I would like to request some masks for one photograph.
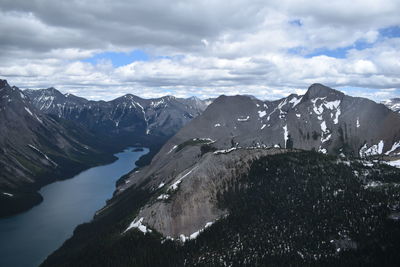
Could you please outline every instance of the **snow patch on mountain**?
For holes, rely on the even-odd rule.
[[[293,97],[289,102],[289,103],[293,104],[292,107],[293,108],[298,105],[301,101],[303,97],[297,98],[298,97]]]
[[[283,128],[284,132],[284,137],[285,147],[286,149],[286,146],[288,138],[288,131],[287,126],[286,124]]]
[[[183,242],[187,242],[185,241],[196,239],[202,232],[213,224],[213,222],[207,222],[204,227],[193,233],[188,237],[182,234],[179,237],[180,241]]]
[[[393,161],[386,161],[385,163],[391,166],[398,168],[400,168],[400,160],[395,160]]]
[[[385,151],[385,155],[388,155],[400,147],[400,141],[398,141],[393,144],[391,149],[386,152]]]
[[[228,149],[222,150],[218,150],[213,153],[214,154],[216,155],[221,154],[226,154],[231,152],[237,149],[236,147],[233,147]]]
[[[133,228],[135,228],[144,233],[144,234],[153,232],[152,231],[152,230],[147,227],[143,224],[142,223],[144,218],[142,216],[139,220],[135,219],[128,227],[124,232],[124,233]]]
[[[167,154],[169,154],[179,146],[176,145],[175,144]]]
[[[33,114],[30,110],[29,108],[25,107],[24,108],[28,114],[29,113],[32,117],[33,115]]]
[[[170,195],[166,194],[162,194],[158,196],[157,199],[160,200],[167,200],[168,199]]]
[[[327,130],[326,123],[324,120],[321,124],[321,129],[324,134]]]
[[[335,118],[333,120],[334,124],[338,124],[339,120],[339,116],[341,115],[341,111],[339,107],[338,107],[335,114]]]
[[[196,167],[192,169],[184,175],[182,176],[175,182],[169,187],[169,190],[177,190],[179,185],[185,177],[186,177],[196,169],[198,167]]]
[[[327,154],[327,149],[325,148],[319,147],[318,153],[319,152],[320,153]]]
[[[367,145],[368,144],[364,144],[362,148],[360,149],[359,154],[361,158],[363,157],[377,155],[382,154],[384,145],[384,141],[383,140],[379,140],[381,141],[377,144],[375,144],[368,148]]]
[[[28,148],[29,147],[36,151],[40,154],[48,161],[55,166],[57,166],[59,165],[52,160],[44,153],[34,146],[30,144],[28,144]]]
[[[311,100],[313,104],[313,109],[314,113],[318,115],[318,119],[322,121],[322,115],[325,109],[333,111],[336,111],[335,114],[331,113],[331,118],[333,118],[334,125],[335,124],[337,124],[339,120],[339,116],[341,115],[340,105],[342,100],[326,101],[326,97],[319,97]],[[318,105],[317,102],[321,102]]]
[[[250,118],[250,116],[246,116],[248,117],[241,117],[237,118],[237,121],[244,122],[244,121],[248,121]]]
[[[265,116],[266,116],[266,111],[258,111],[259,117],[262,118]]]

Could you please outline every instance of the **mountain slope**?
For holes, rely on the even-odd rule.
[[[339,204],[346,206],[351,214],[363,213],[365,203],[360,200],[363,190],[383,183],[392,187],[376,198],[373,191],[369,197],[368,204],[377,205],[374,200],[381,199],[390,202],[393,208],[370,211],[375,221],[368,222],[366,227],[372,227],[379,221],[380,225],[386,225],[388,216],[396,220],[397,204],[399,193],[397,187],[399,171],[390,167],[360,160],[349,160],[321,155],[325,153],[351,158],[356,157],[398,157],[399,150],[400,116],[382,105],[366,99],[347,96],[340,92],[319,84],[313,84],[303,96],[292,95],[281,100],[264,102],[247,96],[219,97],[199,116],[191,121],[166,143],[148,166],[128,175],[106,207],[98,212],[93,222],[80,228],[72,239],[46,262],[45,266],[51,266],[65,258],[78,265],[83,262],[97,262],[89,259],[93,252],[120,259],[126,264],[153,262],[160,260],[147,257],[152,249],[169,251],[171,257],[191,265],[210,265],[246,263],[251,266],[264,264],[266,260],[283,264],[287,258],[290,264],[309,264],[315,261],[320,264],[324,262],[337,263],[338,259],[335,250],[353,250],[354,244],[346,239],[337,241],[330,236],[318,236],[315,242],[333,242],[326,251],[320,246],[313,252],[301,250],[301,242],[291,249],[283,249],[294,245],[283,241],[295,237],[282,229],[267,238],[262,234],[267,230],[261,227],[272,214],[266,213],[257,218],[258,212],[270,207],[293,211],[300,225],[324,225],[327,216],[306,218],[312,203],[324,203],[319,212],[330,206],[329,210],[337,210]],[[368,263],[368,258],[364,258],[370,250],[375,253],[370,262],[379,262],[381,250],[375,246],[391,246],[390,252],[399,245],[394,241],[370,239],[364,230],[355,243],[357,247],[366,239],[368,244],[350,257],[349,263]],[[244,235],[246,240],[258,240],[253,249],[254,257],[248,256],[250,252],[234,254],[242,246],[234,234],[236,229]],[[254,164],[263,166],[275,157],[291,150],[295,151],[292,162],[288,165],[292,156],[283,156],[273,172],[269,167],[257,168]],[[335,196],[347,188],[353,197],[346,198],[345,204],[333,202],[332,198],[324,199],[327,190]],[[200,233],[199,242],[190,243],[181,250],[174,242],[165,242],[170,239],[184,241],[196,238]],[[243,209],[252,195],[247,189],[258,190],[258,186],[265,191],[257,193],[252,208]],[[142,248],[143,255],[139,255],[123,247],[137,246],[137,242],[153,245]],[[301,184],[284,183],[287,171],[303,180]],[[276,251],[266,251],[265,239],[280,245]],[[250,228],[242,228],[246,225],[234,220],[238,215],[243,222],[247,217],[255,219],[249,223]],[[276,194],[261,194],[270,189],[269,185],[280,187]],[[352,235],[357,235],[360,221],[355,221]],[[380,227],[377,236],[389,234],[384,227]],[[303,187],[308,176],[312,181],[311,188]],[[289,221],[282,221],[282,227],[293,229]],[[215,240],[206,228],[221,239],[228,232],[226,239]],[[313,230],[295,233],[301,240],[307,237],[302,235]],[[321,153],[299,152],[299,149],[321,151]],[[348,214],[345,208],[339,217],[348,219]],[[96,248],[96,244],[102,242],[113,245]],[[398,229],[389,222],[387,227],[397,233]],[[335,178],[344,181],[342,185],[333,182]],[[262,174],[253,181],[254,171]],[[219,227],[228,231],[218,235],[218,231]],[[296,203],[300,203],[294,212],[292,205]],[[296,190],[292,198],[289,190]],[[341,227],[339,223],[329,227]],[[79,251],[75,248],[79,240]],[[161,239],[161,245],[154,244]],[[275,223],[269,220],[268,225]]]
[[[185,187],[185,183],[192,184],[205,171],[203,151],[215,151],[223,154],[239,148],[266,148],[275,146],[308,150],[315,150],[325,153],[353,156],[378,156],[397,155],[400,147],[400,116],[381,105],[367,99],[350,97],[338,91],[317,84],[311,86],[304,96],[293,95],[277,101],[265,102],[244,96],[220,97],[211,104],[202,115],[192,121],[167,142],[153,160],[151,165],[144,168],[138,173],[131,174],[125,183],[119,186],[118,192],[122,192],[131,186],[138,186],[150,189],[164,185],[167,189],[184,179],[181,186],[186,190],[178,190],[177,195],[186,196],[182,198],[174,198],[168,202],[168,206],[151,203],[145,206],[137,216],[137,220],[143,217],[142,223],[155,229],[166,236],[177,238],[182,234],[187,235],[194,232],[203,224],[224,214],[213,204],[209,206],[209,212],[202,217],[196,216],[196,210],[187,203],[195,203],[199,201],[198,196],[190,192],[190,186]],[[207,180],[203,177],[198,185],[198,194],[208,196],[201,203],[207,203],[214,197],[208,193],[216,188],[203,187]],[[184,222],[182,226],[172,229],[170,225],[180,225]],[[176,206],[180,206],[179,213],[173,210]]]
[[[347,96],[340,92],[321,85],[317,84],[311,86],[304,96],[292,95],[281,100],[264,102],[244,96],[235,96],[231,97],[221,96],[206,110],[204,114],[179,132],[165,147],[166,151],[177,145],[191,138],[209,138],[216,141],[214,146],[221,149],[229,148],[232,140],[237,144],[244,147],[258,144],[262,145],[286,147],[289,138],[293,147],[308,150],[313,149],[335,154],[342,152],[348,155],[359,155],[361,147],[365,144],[368,148],[383,141],[383,152],[390,150],[395,141],[400,140],[400,116],[392,112],[384,106],[367,99]]]
[[[78,227],[73,237],[47,259],[42,266],[302,266],[347,266],[351,265],[364,266],[395,266],[399,262],[400,234],[398,201],[400,197],[399,184],[400,170],[384,165],[359,161],[341,160],[333,156],[328,156],[313,152],[291,152],[266,155],[251,161],[247,170],[225,183],[216,199],[219,209],[228,211],[225,216],[216,221],[212,221],[182,243],[163,238],[157,233],[146,225],[139,223],[124,233],[127,219],[122,219],[129,212],[137,213],[148,197],[154,200],[159,191],[154,192],[131,188],[121,201],[125,205],[106,210],[91,223]],[[234,152],[245,153],[241,148]],[[218,154],[223,157],[230,154]]]
[[[10,87],[5,80],[0,80],[0,87],[0,189],[1,215],[6,215],[23,210],[37,203],[42,198],[35,192],[43,185],[56,180],[67,177],[91,166],[105,162],[113,161],[113,157],[106,154],[100,141],[95,141],[95,137],[80,126],[43,114],[31,105],[28,97],[16,87]]]

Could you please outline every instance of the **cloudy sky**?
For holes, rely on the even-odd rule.
[[[251,94],[263,99],[275,99],[293,93],[303,93],[310,84],[318,82],[341,90],[352,95],[368,97],[378,101],[392,97],[400,97],[400,0],[337,0],[333,1],[299,0],[254,1],[250,0],[185,0],[103,1],[70,0],[66,1],[44,0],[0,0],[0,77],[21,88],[44,88],[53,86],[64,92],[69,92],[92,99],[111,99],[129,92],[144,97],[152,97],[170,94],[182,97],[195,95],[201,97],[212,97],[222,94]]]

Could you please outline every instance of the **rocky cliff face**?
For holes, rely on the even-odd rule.
[[[229,152],[225,152],[207,153],[202,157],[192,166],[179,173],[174,173],[176,176],[171,179],[165,178],[159,185],[154,185],[152,189],[157,191],[157,197],[142,208],[133,223],[134,225],[139,219],[145,225],[167,236],[184,240],[194,237],[199,230],[228,214],[227,210],[221,209],[218,205],[217,198],[218,194],[222,194],[228,189],[228,185],[233,183],[249,170],[251,163],[255,160],[264,156],[277,154],[286,152],[286,149],[271,148],[273,149],[239,149]]]

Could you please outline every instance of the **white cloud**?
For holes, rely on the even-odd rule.
[[[0,42],[0,77],[8,79],[11,83],[24,88],[53,86],[85,97],[109,99],[127,92],[149,97],[164,95],[170,93],[179,96],[197,95],[204,97],[226,94],[252,94],[265,99],[281,97],[295,91],[301,92],[312,83],[317,82],[340,88],[371,88],[371,91],[355,90],[358,94],[379,99],[396,95],[400,86],[400,39],[379,37],[379,29],[400,24],[400,2],[395,0],[317,1],[293,1],[289,0],[263,1],[233,0],[228,6],[225,1],[174,1],[174,3],[157,0],[127,2],[123,1],[106,2],[102,1],[31,1],[3,0],[0,4],[0,31],[7,34]],[[94,65],[80,61],[103,51],[130,51],[136,49],[144,50],[151,55],[151,61],[140,61],[114,68],[110,60],[101,60]],[[354,46],[356,42],[369,43],[371,47],[362,50],[350,49],[345,58],[335,58],[326,56],[304,57],[313,50],[334,49]],[[373,88],[383,90],[376,93]],[[163,59],[156,56],[168,56]]]

